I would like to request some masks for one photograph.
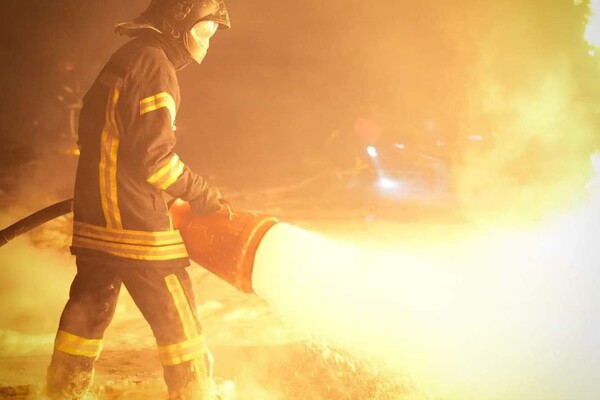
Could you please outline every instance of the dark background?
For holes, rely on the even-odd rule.
[[[357,118],[377,120],[387,141],[403,141],[451,162],[460,158],[463,136],[472,133],[503,135],[493,114],[479,95],[485,85],[498,84],[506,93],[527,87],[535,76],[567,59],[575,97],[592,110],[596,104],[598,62],[588,55],[589,47],[583,39],[586,5],[575,6],[572,1],[412,1],[404,0],[358,1],[324,1],[228,0],[233,29],[216,34],[204,64],[191,66],[180,73],[182,104],[178,118],[179,152],[185,161],[200,172],[233,184],[261,177],[292,176],[316,164],[310,160],[328,158],[326,142],[333,135],[352,136]],[[84,93],[110,55],[126,40],[113,33],[113,24],[139,15],[148,1],[21,0],[4,2],[1,18],[1,107],[0,130],[4,171],[34,160],[45,159],[65,143],[63,105],[56,98],[64,79],[77,80]],[[74,163],[57,160],[49,167],[70,180]],[[74,66],[65,79],[64,63]],[[441,149],[431,145],[440,139],[446,144]]]

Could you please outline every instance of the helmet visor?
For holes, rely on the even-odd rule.
[[[219,27],[219,23],[212,20],[204,20],[195,24],[190,31],[184,35],[184,43],[191,56],[197,63],[201,63],[205,56],[210,45],[210,39],[216,32]]]

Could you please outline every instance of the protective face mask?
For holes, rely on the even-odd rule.
[[[210,46],[210,39],[216,32],[218,28],[218,23],[208,20],[199,22],[188,32],[187,32],[184,38],[184,43],[192,58],[199,64],[202,62]]]

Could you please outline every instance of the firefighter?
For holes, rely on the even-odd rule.
[[[85,399],[93,379],[94,363],[101,351],[103,335],[113,316],[122,283],[150,325],[155,337],[170,399],[213,399],[215,395],[212,377],[212,359],[199,324],[191,281],[185,268],[189,265],[186,249],[178,230],[174,230],[163,195],[188,201],[193,211],[199,215],[221,211],[219,191],[184,164],[173,150],[175,143],[174,124],[180,101],[180,94],[176,72],[192,62],[201,63],[217,29],[231,27],[224,0],[152,0],[149,6],[136,20],[116,25],[117,32],[133,38],[111,57],[85,96],[78,131],[80,154],[74,190],[74,225],[71,251],[76,256],[77,272],[71,287],[68,301],[61,316],[52,359],[48,369],[46,392],[51,399]]]

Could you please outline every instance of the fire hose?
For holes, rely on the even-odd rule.
[[[229,213],[217,213],[199,216],[194,214],[191,210],[188,203],[181,201],[177,201],[170,205],[169,211],[173,220],[174,227],[179,229],[190,258],[201,266],[245,293],[253,293],[252,276],[256,251],[264,236],[273,226],[279,222],[276,218],[248,212],[235,212],[229,207]],[[0,231],[0,247],[6,244],[11,240],[51,220],[72,212],[73,199],[68,199],[57,203],[36,212]]]
[[[49,221],[71,212],[72,213],[73,199],[69,199],[57,203],[36,212],[0,231],[0,247],[1,247],[16,237],[22,235],[35,228]]]

